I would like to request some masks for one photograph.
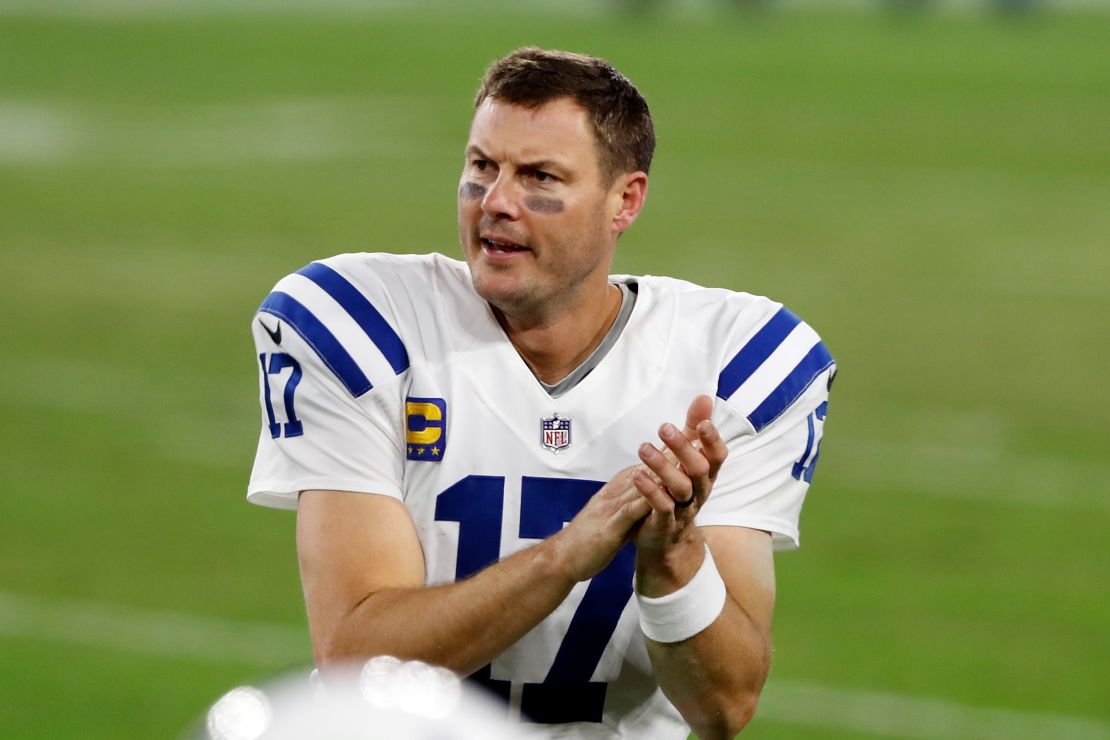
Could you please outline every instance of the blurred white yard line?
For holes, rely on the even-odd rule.
[[[946,499],[971,501],[1078,512],[1110,512],[1110,501],[1092,481],[1105,480],[1110,474],[1110,463],[1100,461],[1062,460],[1050,457],[1018,456],[991,445],[986,439],[962,443],[958,440],[942,441],[873,439],[854,438],[849,443],[839,446],[829,459],[851,486],[865,490],[912,489],[914,493]]]
[[[158,377],[125,362],[106,361],[74,356],[66,357],[14,352],[6,352],[0,371],[0,405],[46,408],[63,412],[90,413],[131,420],[147,419],[159,426],[192,422],[201,427],[217,427],[228,422],[226,413],[215,414],[223,404],[245,393],[253,394],[252,382],[256,375],[255,367],[249,364],[250,350],[248,345],[244,350],[246,358],[242,363],[245,372],[243,384],[217,383],[206,377],[199,380],[188,377]],[[186,405],[191,397],[200,396],[205,383],[210,384],[204,395],[214,399],[209,407],[214,413]]]
[[[180,659],[222,662],[245,662],[268,667],[310,663],[307,631],[299,627],[238,621],[83,602],[39,599],[0,591],[0,636],[51,641]],[[1110,737],[1110,723],[1095,718],[1061,715],[1047,715],[966,705],[954,702],[883,692],[837,688],[819,684],[771,678],[760,704],[759,717],[786,724],[842,730],[855,733],[922,740],[1049,740],[1105,740]]]
[[[306,630],[288,626],[234,621],[221,618],[142,610],[115,605],[41,599],[0,591],[0,636],[27,638],[104,648],[172,658],[214,662],[242,662],[264,666],[279,666],[311,662],[311,653]]]
[[[0,164],[42,164],[66,161],[72,157],[76,139],[75,132],[71,130],[74,122],[72,116],[66,115],[55,106],[21,100],[0,99]]]
[[[757,716],[792,725],[837,729],[865,735],[923,740],[1105,740],[1110,739],[1110,722],[1077,716],[1036,714],[1005,709],[977,707],[953,702],[884,692],[841,689],[812,683],[771,679],[762,697]]]
[[[0,14],[24,15],[46,17],[68,17],[104,19],[201,17],[251,15],[279,15],[294,12],[305,15],[326,17],[335,14],[369,16],[406,7],[406,0],[314,0],[310,3],[299,0],[141,0],[0,0]],[[431,7],[442,7],[442,3],[432,3]],[[422,5],[426,7],[430,4],[425,1]]]
[[[254,398],[253,378],[256,368],[249,363],[249,345],[244,341],[243,384],[213,384],[203,406],[187,406],[185,399],[202,397],[191,384],[182,392],[182,383],[193,379],[155,377],[136,370],[132,365],[79,358],[8,353],[0,367],[0,408],[35,408],[74,414],[87,414],[134,422],[142,430],[151,450],[162,459],[199,466],[239,470],[245,475],[249,471],[259,427],[251,425],[255,414],[261,424],[261,410],[249,400]],[[244,410],[241,416],[228,415],[240,399]]]
[[[262,100],[235,104],[102,110],[65,102],[0,98],[0,164],[31,165],[79,164],[101,162],[187,169],[256,162],[323,162],[359,157],[396,159],[421,153],[417,133],[412,133],[418,113],[412,99],[354,98],[307,98]]]
[[[545,0],[470,0],[464,6],[451,0],[78,0],[0,0],[0,15],[22,15],[36,17],[111,19],[208,18],[252,16],[281,16],[363,18],[399,13],[404,17],[449,13],[480,16],[484,12],[502,12],[513,6],[535,11],[542,9],[546,15],[597,17],[615,11],[607,3],[590,0],[563,0],[559,3],[550,3]],[[682,0],[676,3],[682,13],[703,12],[714,0]]]

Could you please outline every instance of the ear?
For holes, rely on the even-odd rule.
[[[648,175],[640,170],[632,173],[625,174],[617,177],[610,190],[610,201],[613,206],[613,215],[611,223],[612,232],[618,235],[628,229],[636,219],[645,202],[648,188]]]

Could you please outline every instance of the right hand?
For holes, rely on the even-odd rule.
[[[577,582],[590,579],[609,564],[618,552],[629,540],[636,527],[652,512],[652,506],[632,483],[635,472],[645,469],[641,464],[622,469],[606,484],[594,494],[574,518],[559,532],[550,538],[559,569]]]

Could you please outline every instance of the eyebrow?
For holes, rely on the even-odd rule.
[[[566,167],[555,160],[551,159],[543,159],[529,162],[524,162],[518,165],[518,169],[530,171],[541,170],[557,169],[561,171],[566,171]],[[466,151],[467,155],[475,155],[485,159],[491,159],[478,145],[471,144],[467,146]]]
[[[520,165],[520,169],[531,170],[548,170],[552,169],[565,170],[557,161],[547,159],[534,162],[524,163]]]

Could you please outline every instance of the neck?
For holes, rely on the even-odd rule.
[[[622,296],[621,290],[606,279],[603,290],[594,291],[590,297],[572,309],[564,309],[544,317],[516,317],[508,315],[495,307],[494,312],[510,341],[538,378],[548,385],[558,383],[588,358],[604,339],[619,312]]]

